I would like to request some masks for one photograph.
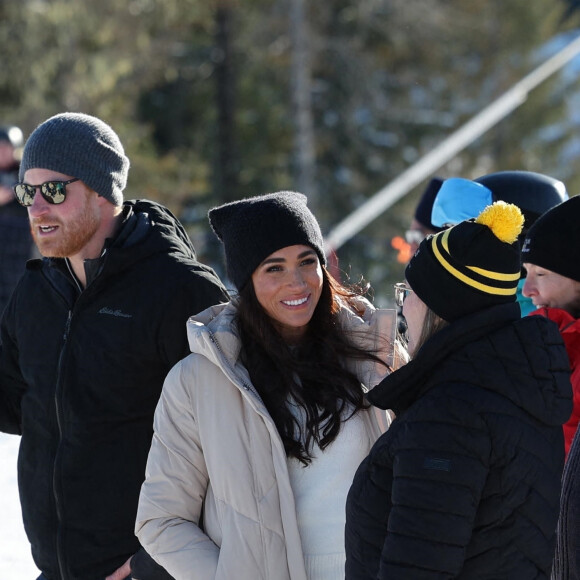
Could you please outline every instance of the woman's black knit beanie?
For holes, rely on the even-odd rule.
[[[307,206],[307,197],[299,192],[282,191],[265,195],[248,198],[232,202],[210,209],[208,216],[212,228],[219,239],[223,242],[225,251],[227,275],[239,291],[243,288],[262,261],[272,253],[285,247],[295,245],[307,245],[315,250],[322,264],[326,265],[323,239],[318,222]]]

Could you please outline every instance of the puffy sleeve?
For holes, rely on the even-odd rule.
[[[141,490],[135,532],[147,552],[172,575],[177,578],[201,578],[209,580],[216,576],[219,554],[219,548],[204,532],[201,526],[202,508],[209,484],[208,472],[200,440],[195,408],[190,395],[192,377],[188,369],[191,364],[192,355],[173,367],[166,379],[161,397],[155,413],[154,424],[154,434],[146,468],[146,478]]]
[[[489,461],[492,453],[490,431],[468,402],[455,401],[449,405],[448,399],[426,401],[410,414],[400,431],[401,437],[395,437],[387,452],[392,463],[393,476],[390,496],[392,504],[388,519],[388,531],[382,548],[379,579],[403,578],[431,579],[457,577],[463,569],[466,548],[471,538],[477,510],[489,472]]]

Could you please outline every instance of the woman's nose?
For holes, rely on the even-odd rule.
[[[291,272],[290,277],[291,275],[290,283],[291,285],[295,285],[300,286],[305,284],[303,276],[299,269]]]

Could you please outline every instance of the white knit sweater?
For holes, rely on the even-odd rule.
[[[288,465],[291,484],[295,498],[297,517],[306,566],[306,570],[309,580],[336,580],[344,578],[345,555],[344,540],[345,511],[346,497],[356,470],[363,459],[367,456],[372,444],[365,430],[363,421],[358,414],[342,424],[338,437],[323,451],[316,447],[311,464],[306,467],[295,458],[288,458]]]

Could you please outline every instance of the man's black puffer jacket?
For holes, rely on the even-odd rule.
[[[347,552],[346,579],[396,580],[469,579],[486,580],[528,580],[549,578],[554,550],[564,452],[562,427],[572,410],[568,357],[556,324],[542,317],[521,318],[517,304],[497,306],[456,321],[433,336],[407,365],[386,378],[368,394],[373,405],[395,410],[397,417],[388,431],[381,436],[357,471],[347,501],[346,548]]]
[[[189,353],[186,332],[186,318],[211,305],[228,300],[227,293],[212,269],[199,263],[186,232],[168,210],[150,201],[129,201],[124,204],[124,221],[118,236],[108,244],[103,258],[87,263],[88,285],[81,293],[62,259],[31,260],[5,312],[1,328],[2,348],[0,362],[0,429],[22,435],[18,466],[19,486],[25,527],[36,563],[48,580],[103,580],[140,548],[133,531],[139,494],[152,435],[152,419],[165,377],[175,363]]]

